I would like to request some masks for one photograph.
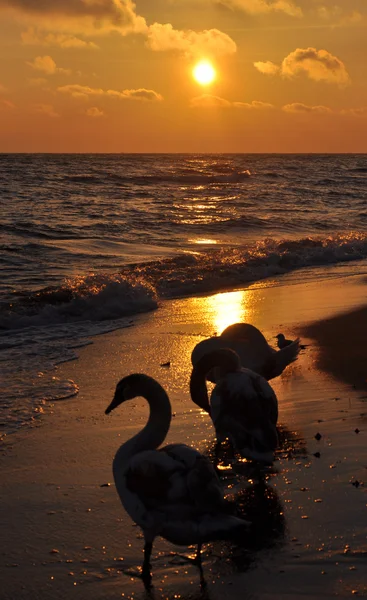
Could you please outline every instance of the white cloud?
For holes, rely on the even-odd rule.
[[[255,61],[254,66],[260,73],[270,75],[274,75],[279,73],[280,67],[274,63],[270,61],[263,62],[259,61],[261,62],[256,62]]]
[[[310,47],[305,49],[298,48],[287,56],[282,62],[281,71],[284,76],[292,77],[303,72],[311,79],[317,81],[324,81],[328,83],[335,83],[344,85],[349,83],[349,75],[343,62],[338,58],[325,50],[317,50],[314,48]]]
[[[28,83],[32,86],[42,86],[48,84],[47,79],[39,77],[40,78],[28,78]]]
[[[284,13],[289,16],[294,17],[302,17],[303,14],[302,9],[291,0],[220,0],[220,4],[236,9],[241,10],[251,15],[256,15],[267,14],[277,12]]]
[[[33,112],[45,115],[51,118],[57,118],[60,116],[55,110],[53,106],[48,104],[36,104],[31,108],[33,108]]]
[[[332,21],[339,25],[351,25],[359,23],[363,20],[363,15],[357,10],[353,10],[348,14],[341,6],[335,5],[330,6],[322,5],[317,7],[316,8],[316,14],[322,19],[326,21]]]
[[[301,103],[292,103],[281,107],[284,112],[292,113],[305,114],[315,113],[322,114],[329,114],[333,112],[329,107],[324,106],[320,105],[312,106]]]
[[[299,48],[292,52],[284,59],[279,67],[275,64],[269,61],[265,62],[257,62],[253,65],[262,73],[268,75],[273,75],[277,72],[285,77],[292,78],[302,73],[306,74],[309,79],[316,81],[323,81],[329,83],[335,83],[341,85],[347,85],[350,81],[349,75],[344,64],[340,59],[323,49],[320,50],[310,47],[308,48]]]
[[[190,102],[190,106],[195,108],[200,107],[217,108],[215,107],[224,108],[234,108],[250,110],[259,110],[270,109],[274,108],[272,104],[259,101],[252,101],[251,103],[237,102],[232,102],[220,97],[213,95],[208,94],[204,94],[197,97],[192,98]]]
[[[202,55],[217,56],[236,53],[237,48],[235,42],[226,34],[216,29],[205,30],[198,32],[191,30],[176,30],[170,23],[164,24],[155,23],[148,28],[146,45],[153,51],[177,51],[188,56]]]
[[[131,0],[4,0],[0,0],[0,9],[5,10],[19,20],[43,29],[53,31],[75,32],[85,35],[92,34],[102,34],[112,31],[117,31],[123,35],[134,32],[140,32],[146,30],[146,23],[144,18],[137,15],[135,11],[135,3]]]
[[[35,28],[31,27],[29,29],[21,33],[22,42],[27,45],[48,46],[56,46],[65,49],[74,48],[97,49],[98,47],[94,42],[86,41],[71,35],[63,33],[48,33],[36,30]]]
[[[197,97],[192,98],[190,102],[190,107],[222,107],[227,108],[231,107],[231,102],[220,97],[208,94],[204,94]]]
[[[233,102],[232,105],[237,108],[241,108],[249,110],[267,110],[275,108],[273,107],[275,106],[270,103],[268,103],[260,101],[252,101],[251,103],[237,102]]]
[[[146,101],[151,102],[158,101],[162,101],[163,99],[162,95],[152,90],[150,90],[143,88],[138,89],[129,89],[123,90],[122,94],[124,98],[127,98],[140,101]]]
[[[15,104],[9,100],[8,99],[0,98],[0,109],[11,110],[12,110],[15,108]],[[1,93],[1,88],[0,91]]]
[[[72,71],[57,67],[55,62],[51,56],[38,56],[31,62],[27,62],[27,66],[28,65],[35,70],[39,71],[48,75],[53,75],[57,73],[65,74],[66,75],[70,75]]]
[[[86,115],[92,118],[99,118],[103,116],[104,116],[104,114],[103,110],[102,110],[97,107],[91,107],[86,110]]]
[[[363,107],[355,108],[345,109],[341,111],[341,114],[346,115],[357,117],[367,117],[367,105]]]
[[[155,23],[148,27],[145,18],[137,14],[135,3],[130,0],[0,0],[0,11],[6,11],[19,21],[27,24],[28,30],[22,33],[22,39],[24,44],[47,46],[58,46],[64,48],[91,48],[97,45],[92,42],[86,42],[84,38],[118,31],[121,35],[140,34],[146,37],[146,46],[155,51],[178,51],[190,57],[199,53],[218,55],[232,54],[236,52],[236,45],[230,36],[216,29],[199,31],[174,29],[171,23],[162,24]]]
[[[163,101],[163,96],[153,90],[143,88],[135,89],[127,89],[122,91],[112,90],[104,90],[100,88],[92,88],[88,86],[84,86],[77,84],[70,84],[68,85],[57,87],[57,91],[61,93],[68,94],[75,98],[86,99],[90,97],[97,96],[114,97],[118,99],[129,100],[127,99],[149,102]]]

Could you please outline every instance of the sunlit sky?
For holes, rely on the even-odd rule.
[[[139,0],[135,3],[126,0],[0,0],[0,152],[367,152],[367,0]],[[217,74],[211,83],[203,86],[193,75],[195,65],[206,60]]]

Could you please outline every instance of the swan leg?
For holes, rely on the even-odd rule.
[[[202,568],[201,553],[202,543],[198,543],[196,556],[195,557],[193,560],[193,563],[197,565],[200,569]]]
[[[152,551],[153,543],[150,541],[146,541],[144,547],[144,559],[142,569],[142,577],[145,587],[148,588],[151,586],[152,575],[151,574],[151,567],[150,560]]]

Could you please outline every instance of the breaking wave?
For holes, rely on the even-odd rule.
[[[45,288],[35,292],[26,292],[16,295],[11,303],[4,306],[0,312],[0,329],[5,330],[89,321],[93,323],[118,319],[157,308],[159,299],[175,298],[202,293],[210,293],[239,286],[306,267],[319,266],[367,258],[367,235],[360,233],[324,237],[308,237],[297,240],[286,239],[281,241],[266,239],[250,245],[197,252],[188,252],[166,259],[124,266],[119,273],[82,276],[66,280],[62,286]]]

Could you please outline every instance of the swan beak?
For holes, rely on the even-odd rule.
[[[109,405],[105,411],[106,416],[108,414],[117,407],[118,403],[116,400],[116,397],[114,397],[112,401]]]

